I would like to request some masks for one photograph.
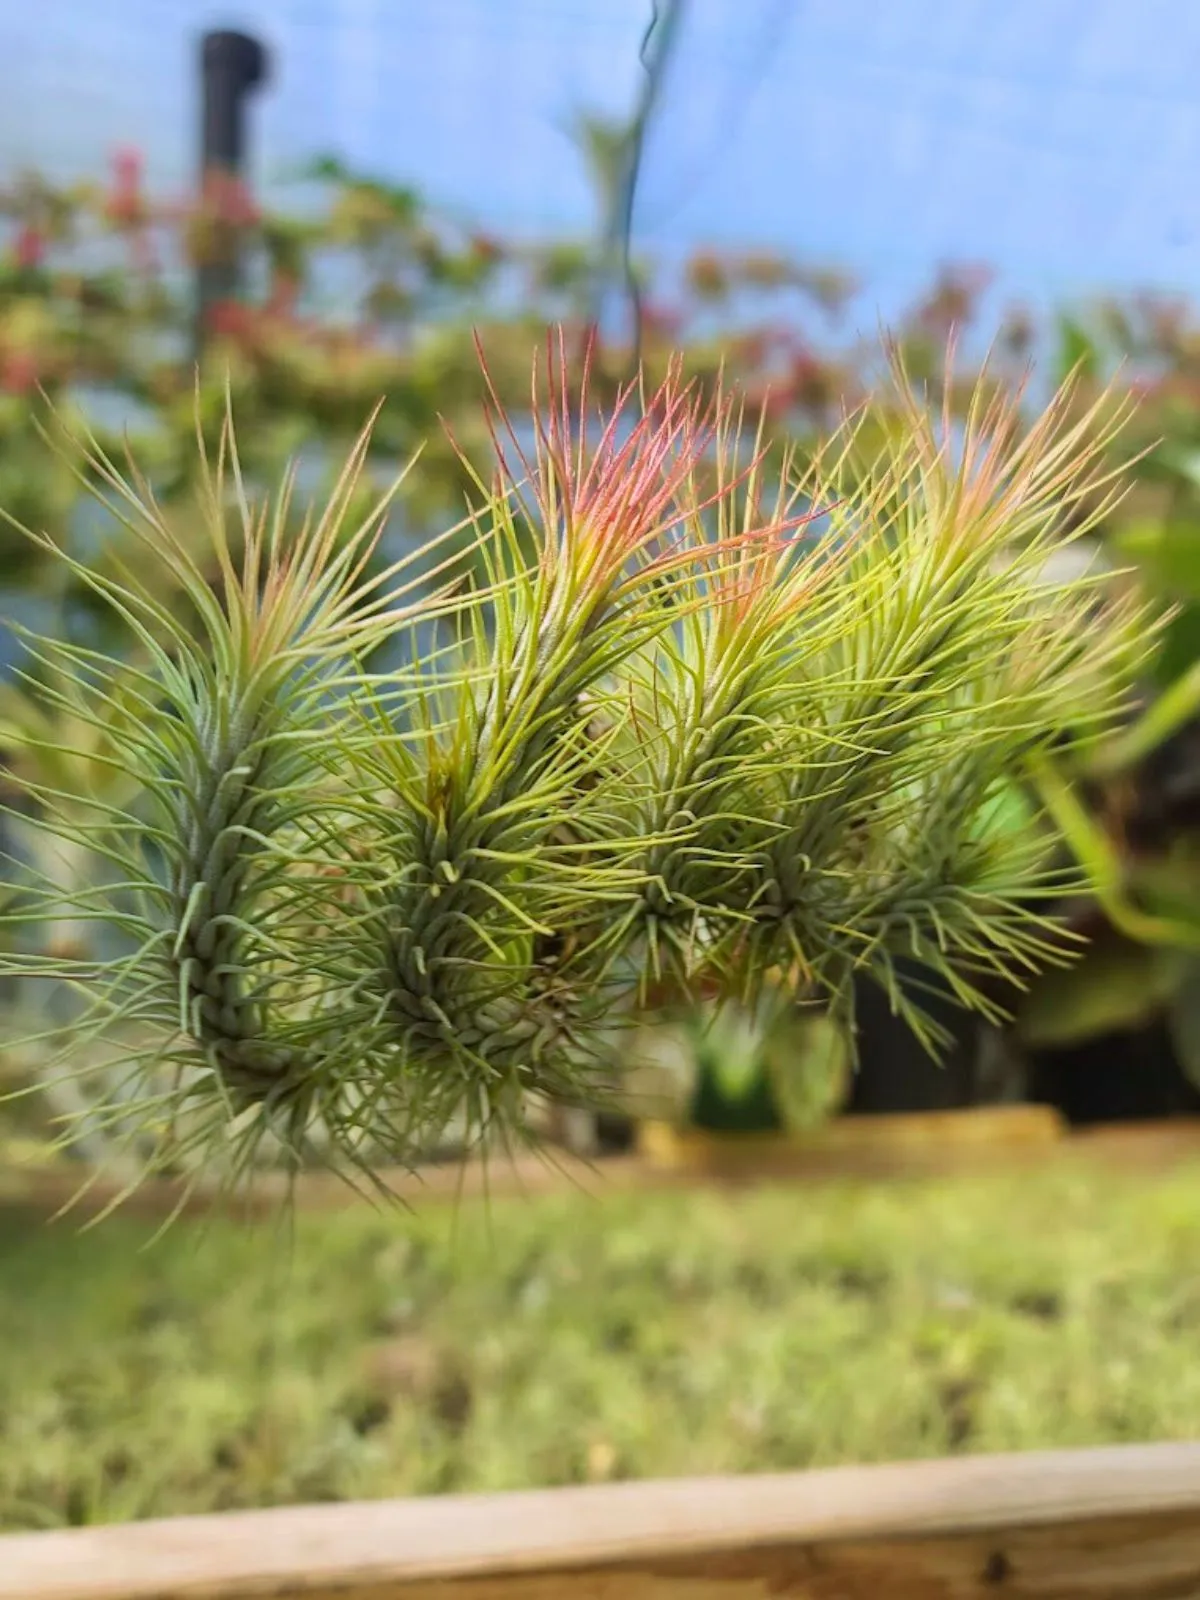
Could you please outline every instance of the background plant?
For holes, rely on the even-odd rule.
[[[1196,873],[1197,714],[1200,709],[1200,509],[1194,465],[1197,413],[1194,328],[1188,307],[1177,300],[1142,295],[1058,318],[1060,362],[1082,373],[1084,391],[1098,392],[1115,370],[1139,403],[1125,446],[1130,491],[1121,507],[1100,518],[1089,541],[1092,567],[1109,569],[1111,583],[1140,595],[1165,621],[1141,683],[1139,715],[1082,759],[1060,764],[1046,776],[1077,855],[1088,862],[1099,899],[1075,913],[1090,942],[1082,964],[1039,985],[1021,1014],[1019,1036],[1028,1049],[1052,1049],[1165,1024],[1175,1059],[1194,1082],[1200,1081],[1200,1016],[1195,1003],[1200,945],[1200,878]]]

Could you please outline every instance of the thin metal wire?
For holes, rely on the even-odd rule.
[[[714,172],[733,147],[735,135],[750,107],[756,90],[766,76],[772,59],[779,55],[786,32],[797,22],[800,6],[797,0],[761,0],[757,27],[751,25],[746,6],[736,24],[740,44],[750,46],[748,63],[738,72],[730,74],[726,58],[713,53],[691,49],[688,60],[689,76],[696,77],[696,68],[706,69],[714,84],[726,79],[723,94],[705,93],[706,120],[713,131],[700,155],[690,157],[684,170],[671,173],[669,203],[655,203],[652,224],[658,229],[684,206],[703,181],[712,179]],[[643,204],[643,229],[647,220]]]
[[[651,0],[651,13],[638,53],[645,77],[637,104],[622,143],[620,183],[614,184],[600,250],[592,306],[592,324],[598,328],[603,318],[605,300],[615,287],[623,297],[631,319],[630,369],[635,372],[640,361],[642,334],[642,302],[632,256],[633,213],[646,134],[659,102],[660,93],[685,7],[685,0]]]

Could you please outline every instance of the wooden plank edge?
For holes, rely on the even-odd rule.
[[[1200,1444],[1188,1443],[971,1458],[822,1470],[798,1474],[660,1481],[522,1492],[289,1508],[0,1537],[0,1600],[239,1600],[258,1595],[338,1594],[402,1596],[425,1585],[575,1572],[686,1559],[688,1565],[740,1552],[782,1552],[880,1541],[907,1542],[1098,1526],[1112,1520],[1185,1528],[1183,1557],[1200,1576]]]
[[[811,1132],[791,1134],[722,1133],[649,1121],[638,1127],[638,1150],[651,1166],[694,1167],[724,1171],[740,1166],[800,1168],[814,1162],[855,1162],[867,1159],[954,1161],[962,1152],[973,1160],[992,1151],[1004,1155],[1030,1147],[1040,1150],[1058,1145],[1069,1136],[1069,1128],[1061,1114],[1049,1106],[1019,1104],[922,1113],[876,1114],[839,1118]]]
[[[555,1150],[432,1166],[414,1172],[380,1171],[381,1193],[406,1206],[483,1199],[531,1198],[576,1192],[595,1197],[630,1191],[938,1178],[985,1170],[1023,1169],[1077,1158],[1114,1167],[1157,1170],[1200,1159],[1200,1120],[1107,1126],[1065,1133],[1062,1138],[918,1138],[913,1124],[897,1138],[886,1137],[881,1116],[877,1126],[844,1138],[804,1141],[740,1138],[694,1142],[674,1158],[651,1159],[639,1155],[590,1159]],[[283,1175],[263,1174],[235,1193],[225,1193],[202,1181],[189,1187],[175,1179],[148,1179],[129,1192],[119,1205],[125,1214],[150,1218],[221,1213],[248,1220],[275,1212],[289,1197],[301,1211],[334,1211],[362,1204],[366,1186],[353,1187],[332,1173],[309,1172],[290,1183]],[[64,1211],[67,1220],[90,1218],[111,1206],[122,1196],[124,1185],[64,1164],[0,1171],[0,1206],[27,1208],[48,1217]]]
[[[160,1220],[175,1213],[183,1216],[226,1214],[245,1221],[272,1214],[289,1201],[300,1211],[330,1212],[391,1200],[407,1206],[488,1198],[532,1197],[578,1191],[597,1195],[614,1190],[680,1186],[680,1176],[667,1172],[655,1174],[636,1158],[603,1159],[593,1162],[558,1152],[435,1165],[418,1171],[384,1170],[375,1175],[377,1187],[361,1180],[351,1183],[332,1172],[311,1171],[292,1181],[275,1172],[257,1175],[250,1183],[230,1192],[203,1180],[189,1185],[181,1180],[153,1177],[133,1186],[63,1165],[0,1174],[0,1206],[29,1209],[49,1218],[61,1214],[64,1221],[87,1219],[113,1206],[122,1214]]]

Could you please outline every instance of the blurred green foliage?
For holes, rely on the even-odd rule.
[[[276,1228],[179,1221],[166,1242],[143,1249],[154,1225],[124,1215],[81,1235],[69,1221],[49,1227],[14,1211],[0,1215],[0,1417],[0,1529],[13,1530],[306,1502],[690,1474],[797,1469],[851,1462],[1195,1437],[1200,1428],[1199,1297],[1193,1267],[1200,1241],[1194,1170],[1149,1176],[1088,1169],[1081,1159],[1038,1171],[894,1188],[836,1187],[739,1193],[617,1194],[423,1208],[403,1223],[362,1206],[335,1216],[297,1215],[290,1252],[281,1253]]]
[[[490,442],[480,405],[485,393],[474,341],[482,343],[497,395],[516,414],[528,405],[529,352],[550,325],[563,324],[582,349],[594,282],[596,252],[586,240],[517,247],[438,216],[416,192],[351,173],[329,158],[306,171],[296,214],[266,213],[233,179],[214,177],[197,196],[175,203],[146,195],[137,154],[124,152],[107,183],[59,189],[30,174],[0,189],[0,502],[10,517],[64,541],[80,504],[70,464],[43,449],[37,436],[50,406],[70,416],[82,410],[105,445],[119,449],[124,436],[162,499],[182,498],[191,485],[197,412],[205,435],[215,439],[230,387],[248,473],[274,476],[289,457],[301,451],[317,471],[342,458],[381,397],[387,400],[374,431],[374,456],[391,472],[420,445],[424,463],[405,511],[424,525],[458,519],[469,482],[459,450],[486,469]],[[835,314],[846,292],[829,273],[815,279],[757,256],[721,264],[723,323],[745,323],[733,345],[699,323],[712,320],[713,294],[688,289],[696,273],[686,273],[671,307],[647,306],[646,366],[659,372],[678,343],[701,381],[713,383],[722,364],[764,401],[768,377],[774,382],[774,404],[806,411],[813,426],[828,415],[835,395],[823,379],[801,393],[800,345],[778,313],[799,296],[823,318]],[[243,290],[208,307],[199,370],[195,367],[195,277],[201,267],[236,261]],[[0,571],[33,585],[43,574],[27,541],[7,526],[0,533]],[[595,396],[599,404],[626,373],[628,351],[607,350],[598,355]]]
[[[1055,1047],[1166,1022],[1176,1059],[1200,1088],[1200,327],[1185,302],[1136,295],[1057,318],[1058,371],[1075,370],[1086,376],[1081,397],[1097,391],[1115,372],[1140,400],[1121,463],[1127,492],[1100,526],[1093,560],[1113,584],[1133,586],[1154,602],[1164,624],[1129,722],[1068,771],[1048,775],[1051,799],[1076,854],[1088,863],[1099,886],[1096,906],[1077,908],[1076,922],[1089,941],[1079,965],[1042,978],[1020,1010],[1018,1036],[1029,1048]]]

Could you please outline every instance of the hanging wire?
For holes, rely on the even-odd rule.
[[[653,227],[659,228],[685,206],[703,182],[711,181],[718,166],[730,156],[737,134],[773,61],[780,56],[787,34],[794,27],[803,8],[800,0],[743,0],[734,26],[738,43],[742,46],[743,66],[723,72],[724,86],[718,94],[706,81],[705,118],[710,132],[698,155],[695,151],[669,177],[669,196],[662,193],[662,178],[650,184],[651,195],[647,197],[645,175],[646,151],[640,154],[639,205],[645,227],[647,198],[653,201]]]
[[[666,72],[677,38],[686,0],[651,0],[651,14],[638,52],[644,75],[635,111],[622,138],[619,165],[619,179],[612,187],[599,255],[592,304],[591,325],[600,328],[608,298],[615,295],[623,301],[631,323],[630,369],[635,372],[640,361],[642,337],[642,300],[632,256],[633,214],[646,134],[657,107]]]

